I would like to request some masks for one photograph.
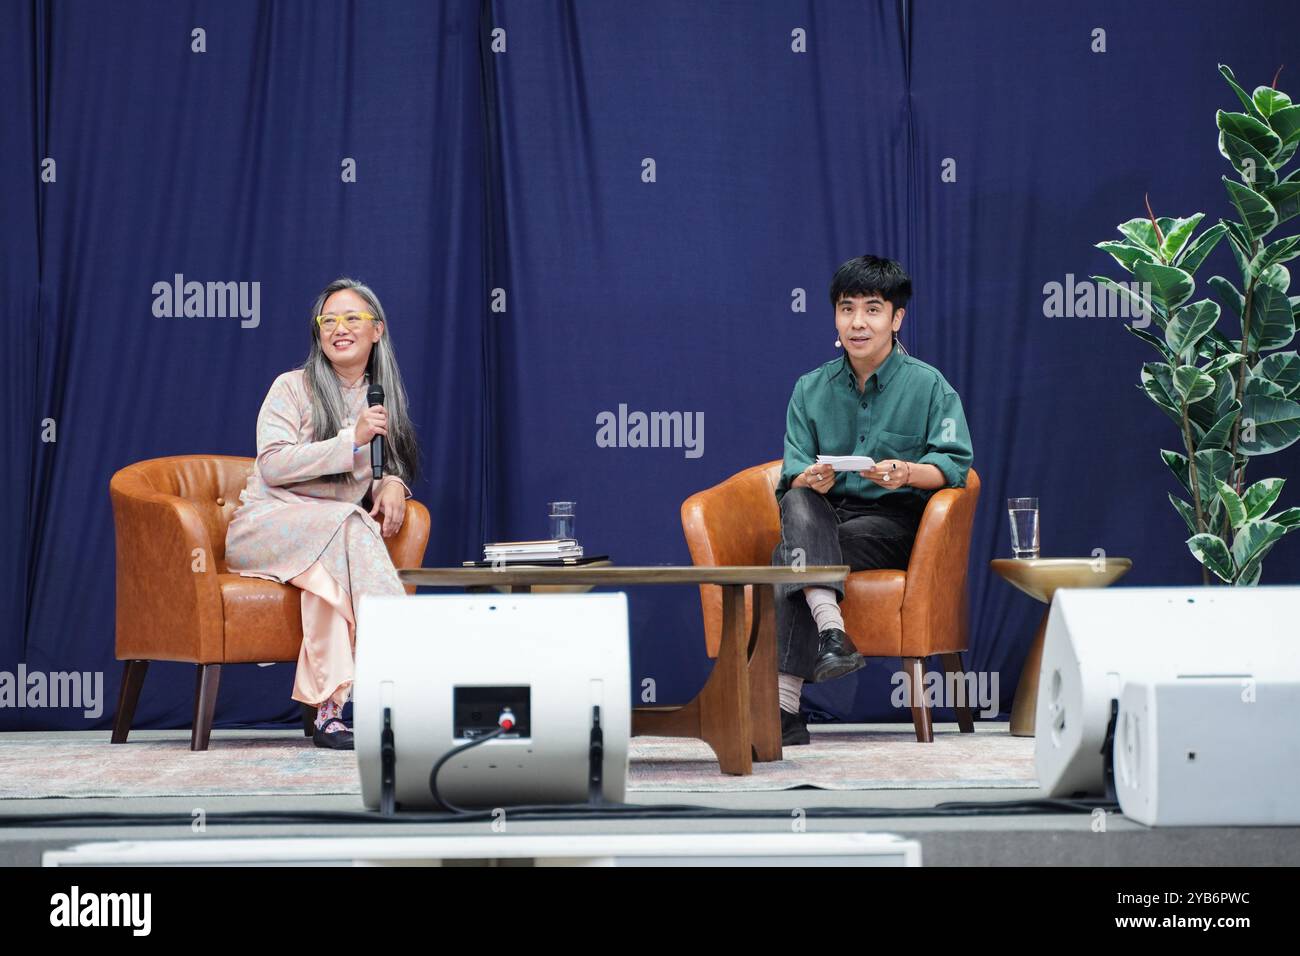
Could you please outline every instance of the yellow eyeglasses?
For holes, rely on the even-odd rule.
[[[326,333],[331,333],[337,329],[341,321],[351,331],[358,331],[364,323],[374,321],[376,317],[372,314],[364,312],[352,312],[341,315],[329,314],[321,314],[314,318],[320,330]]]

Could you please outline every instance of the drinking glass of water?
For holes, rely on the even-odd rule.
[[[1037,498],[1009,498],[1008,503],[1013,553],[1014,558],[1039,558],[1039,511]]]
[[[575,539],[575,502],[567,501],[558,501],[548,503],[550,530],[550,538],[555,539]]]

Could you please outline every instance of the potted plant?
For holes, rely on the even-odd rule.
[[[1219,150],[1237,174],[1222,179],[1238,219],[1223,219],[1196,235],[1204,213],[1178,218],[1155,217],[1148,199],[1145,216],[1118,225],[1122,239],[1097,243],[1137,280],[1136,288],[1094,275],[1099,287],[1130,298],[1140,313],[1154,321],[1162,336],[1141,322],[1124,326],[1158,350],[1161,360],[1143,364],[1140,388],[1177,426],[1184,452],[1162,450],[1160,454],[1187,496],[1168,495],[1188,527],[1187,547],[1201,563],[1204,584],[1213,576],[1234,586],[1258,583],[1264,558],[1280,538],[1300,525],[1300,506],[1272,512],[1285,480],[1267,477],[1247,486],[1246,469],[1251,460],[1284,449],[1300,438],[1300,354],[1284,350],[1295,337],[1300,297],[1289,297],[1290,275],[1285,263],[1300,255],[1300,234],[1280,238],[1274,231],[1300,213],[1300,168],[1284,176],[1282,170],[1300,147],[1300,107],[1274,85],[1259,87],[1248,95],[1226,65],[1218,68],[1239,100],[1243,110],[1216,112]],[[1219,275],[1207,280],[1215,297],[1191,301],[1196,287],[1195,272],[1225,235],[1240,272],[1239,284]],[[1217,327],[1223,312],[1234,318],[1231,339]]]

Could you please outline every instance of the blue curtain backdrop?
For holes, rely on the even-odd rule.
[[[678,514],[683,498],[747,466],[779,456],[786,403],[795,377],[836,355],[826,286],[840,261],[868,251],[902,259],[917,287],[901,337],[911,353],[939,367],[963,396],[984,488],[971,551],[971,669],[998,673],[1005,710],[1041,608],[987,572],[988,559],[1008,552],[1004,498],[1040,496],[1045,554],[1132,556],[1131,585],[1199,582],[1156,450],[1178,445],[1170,423],[1134,388],[1146,349],[1113,320],[1043,317],[1043,284],[1115,270],[1092,245],[1151,200],[1159,215],[1228,215],[1213,110],[1237,108],[1215,65],[1229,62],[1250,89],[1293,56],[1298,15],[1292,2],[1188,3],[873,2],[869,0],[608,3],[92,2],[36,0],[0,4],[0,57],[7,149],[0,152],[0,293],[9,322],[3,362],[11,491],[0,508],[0,669],[104,671],[106,710],[92,721],[78,711],[0,709],[0,729],[108,727],[120,672],[113,653],[113,529],[106,485],[114,470],[145,457],[198,452],[252,454],[255,414],[272,379],[305,356],[311,299],[330,277],[350,273],[375,286],[388,310],[425,455],[416,494],[433,512],[430,564],[475,557],[484,538],[541,536],[547,500],[575,499],[583,544],[624,564],[687,563]],[[707,676],[697,592],[683,588],[632,592],[634,687],[653,679],[658,703],[687,700]],[[152,285],[181,273],[186,280],[260,282],[260,321],[154,317]],[[289,719],[292,665],[228,669],[217,711],[218,727]],[[596,416],[621,409],[703,418],[696,449],[600,447]],[[813,709],[843,719],[907,719],[887,703],[895,661],[876,661],[858,676],[806,691]],[[191,668],[155,664],[141,699],[137,727],[188,726],[192,705]],[[1268,558],[1264,583],[1296,581],[1300,546],[1287,539]],[[1291,448],[1251,471],[1296,478],[1300,453]],[[1232,275],[1230,255],[1220,248],[1201,272]]]

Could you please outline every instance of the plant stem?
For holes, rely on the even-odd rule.
[[[1189,471],[1189,481],[1192,491],[1196,533],[1201,533],[1206,530],[1199,492],[1199,482],[1198,473],[1195,457],[1195,451],[1188,414],[1189,404],[1185,398],[1181,402],[1181,411],[1183,438],[1188,457]],[[1201,567],[1202,571],[1203,585],[1210,585],[1208,570],[1202,561]]]
[[[1249,339],[1253,293],[1257,280],[1249,275],[1249,266],[1247,267],[1247,286],[1243,302],[1242,333],[1239,349],[1243,359],[1238,365],[1235,399],[1240,404],[1243,398],[1246,367],[1250,364]],[[1230,447],[1231,467],[1236,474],[1234,489],[1240,494],[1244,481],[1245,465],[1237,466],[1237,454],[1239,442],[1243,408],[1238,413],[1234,423]],[[1229,520],[1225,509],[1222,537],[1226,540],[1229,532]],[[1256,254],[1258,241],[1252,245],[1251,258]]]

